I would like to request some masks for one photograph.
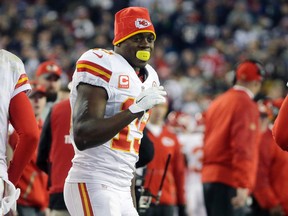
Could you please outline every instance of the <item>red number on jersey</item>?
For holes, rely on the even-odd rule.
[[[133,140],[129,140],[129,136],[130,130],[131,125],[128,125],[120,131],[117,135],[117,136],[112,139],[111,148],[122,151],[129,152],[131,151],[131,147],[133,147],[134,151],[139,154],[140,140],[135,138]],[[134,120],[133,123],[138,129],[138,131],[142,133],[149,117],[150,112],[146,112],[143,117],[140,120],[142,121],[139,121],[139,119]],[[129,108],[128,107],[134,103],[134,99],[132,98],[128,98],[122,105],[121,110],[125,110]]]

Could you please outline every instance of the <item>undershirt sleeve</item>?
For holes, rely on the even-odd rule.
[[[9,110],[10,121],[19,136],[19,139],[16,145],[13,157],[8,169],[8,177],[11,182],[16,185],[21,176],[23,171],[25,167],[30,161],[35,153],[39,140],[39,131],[36,120],[34,114],[32,106],[27,96],[23,91],[12,98],[10,103]]]

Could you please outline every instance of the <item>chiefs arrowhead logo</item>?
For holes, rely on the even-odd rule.
[[[127,75],[120,75],[119,77],[118,84],[118,88],[128,89],[129,87],[129,76]]]
[[[135,24],[136,28],[137,28],[141,29],[146,28],[152,25],[151,24],[151,23],[145,19],[137,18],[135,22]]]

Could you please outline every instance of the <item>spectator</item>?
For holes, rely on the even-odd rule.
[[[25,168],[17,186],[21,191],[20,196],[17,202],[17,212],[19,216],[44,216],[47,210],[48,206],[48,197],[47,184],[48,176],[37,167],[36,163],[37,151],[35,151],[32,159]],[[35,81],[32,85],[32,91],[29,96],[30,101],[32,105],[37,123],[38,121],[39,134],[41,133],[43,122],[41,118],[41,114],[44,109],[46,102],[46,91],[44,87],[39,85]],[[15,130],[9,137],[9,143],[14,150],[16,146],[19,138],[19,136]]]
[[[287,180],[288,176],[288,153],[283,151],[276,145],[272,135],[271,126],[275,117],[277,112],[274,111],[279,109],[275,106],[269,101],[265,103],[259,103],[261,132],[261,138],[259,152],[259,159],[257,175],[255,187],[253,191],[254,202],[253,203],[254,216],[271,216],[288,215],[288,184]]]
[[[150,216],[173,216],[176,209],[178,208],[178,215],[181,216],[186,215],[185,210],[185,206],[186,204],[184,188],[185,180],[185,166],[184,155],[182,154],[181,147],[176,134],[170,130],[165,125],[165,119],[168,109],[168,103],[155,106],[152,110],[150,119],[147,125],[147,133],[148,137],[152,142],[154,146],[155,152],[153,159],[147,166],[144,188],[154,195],[151,206],[145,215]],[[166,177],[164,180],[161,196],[157,198],[162,178],[163,177],[167,159],[170,154],[171,158],[167,170]]]
[[[69,99],[67,99],[57,103],[53,106],[44,123],[43,129],[41,134],[39,147],[37,160],[37,164],[39,168],[49,175],[49,207],[51,212],[49,216],[69,216],[64,200],[63,192],[65,179],[67,176],[68,172],[72,165],[71,161],[74,155],[74,151],[71,142],[69,134],[71,125],[71,110],[70,106]]]
[[[114,51],[96,48],[89,50],[83,54],[77,62],[72,81],[70,101],[72,109],[72,142],[75,153],[72,165],[65,182],[64,189],[64,200],[69,212],[73,216],[88,214],[96,214],[100,216],[125,215],[137,215],[134,188],[134,180],[135,164],[138,159],[139,147],[145,125],[149,117],[149,109],[160,103],[164,103],[166,93],[160,85],[157,72],[147,63],[153,50],[156,34],[147,9],[138,7],[130,7],[121,10],[115,14],[115,36],[113,41]]]
[[[40,64],[37,69],[36,74],[36,78],[38,82],[46,88],[47,99],[47,103],[45,108],[42,114],[42,119],[45,120],[47,115],[49,112],[54,103],[57,101],[59,92],[61,87],[61,80],[60,78],[62,73],[62,69],[53,61],[45,61]]]
[[[258,62],[251,60],[247,60],[240,63],[236,68],[234,86],[213,101],[205,113],[204,155],[202,175],[202,181],[204,184],[204,196],[205,204],[208,216],[226,216],[243,215],[247,198],[249,194],[253,189],[256,177],[256,171],[258,159],[259,134],[259,112],[256,104],[252,99],[260,90],[263,77],[263,71],[262,67]]]
[[[28,78],[25,71],[23,62],[15,55],[5,50],[1,49],[0,52],[0,71],[1,69],[0,77],[1,87],[0,89],[1,101],[0,113],[1,123],[0,144],[1,142],[0,161],[0,215],[7,214],[12,208],[12,211],[16,211],[16,200],[19,198],[20,191],[14,187],[18,182],[26,165],[27,165],[33,156],[39,140],[39,133],[36,121],[31,104],[29,101],[27,94],[31,89]],[[19,139],[11,162],[7,165],[6,158],[6,145],[8,137],[8,125],[9,121],[19,135]]]
[[[78,6],[76,10],[76,16],[72,23],[73,28],[74,30],[73,32],[75,37],[78,39],[86,40],[92,37],[95,33],[95,29],[93,24],[91,20],[90,21],[89,13],[88,9],[84,6]]]

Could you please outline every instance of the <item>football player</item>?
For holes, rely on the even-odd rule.
[[[26,95],[31,89],[27,75],[25,71],[23,62],[15,55],[3,49],[0,52],[0,87],[1,102],[0,109],[0,125],[1,123],[0,132],[0,215],[9,213],[11,209],[15,211],[16,209],[16,201],[21,193],[15,186],[19,180],[24,168],[34,155],[39,139],[39,132],[37,124],[31,104],[27,95]],[[7,165],[6,156],[6,146],[8,139],[8,127],[9,121],[19,135],[19,142],[18,142],[11,162]]]
[[[166,91],[161,87],[157,72],[147,63],[154,48],[154,42],[157,37],[147,9],[139,7],[131,7],[123,9],[116,13],[114,31],[115,36],[113,42],[114,50],[91,49],[84,53],[77,62],[72,81],[72,86],[70,99],[73,119],[72,138],[75,154],[72,167],[67,176],[64,188],[64,198],[69,212],[72,216],[91,215],[105,216],[120,215],[133,216],[137,215],[133,182],[135,167],[138,157],[139,148],[144,128],[149,117],[149,112],[145,112],[158,104],[165,102]]]

